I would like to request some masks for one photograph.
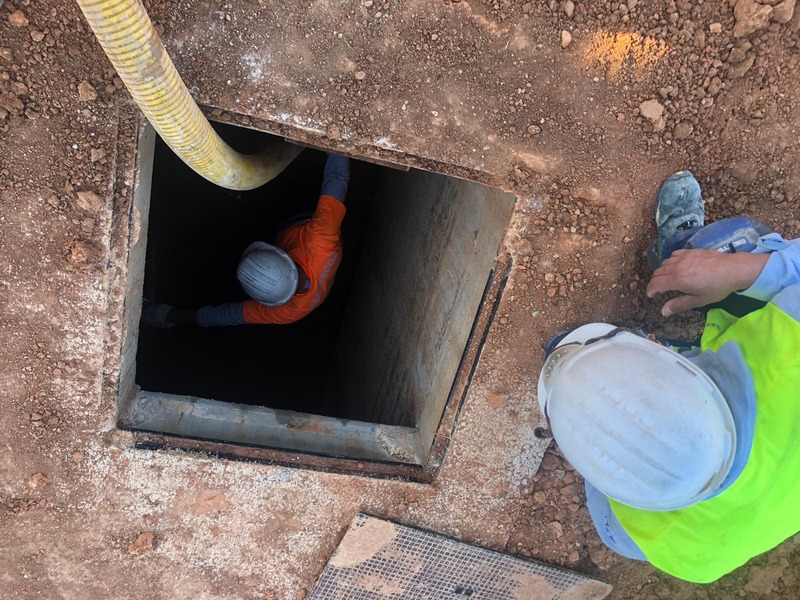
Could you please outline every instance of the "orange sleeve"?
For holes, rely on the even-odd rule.
[[[243,315],[244,319],[247,324],[275,324],[279,325],[291,323],[297,320],[291,312],[286,310],[286,305],[278,307],[268,307],[254,300],[248,300],[243,303]]]
[[[346,212],[346,208],[344,204],[332,196],[326,195],[322,195],[319,199],[317,207],[311,221],[311,229],[316,233],[332,235],[338,235]]]

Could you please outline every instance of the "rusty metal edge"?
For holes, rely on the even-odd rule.
[[[357,155],[349,152],[336,149],[336,153],[340,154],[359,161],[372,163],[381,166],[405,172],[410,171],[410,166],[392,162],[386,160],[373,157]],[[329,151],[323,147],[315,145],[306,141],[301,141],[288,137],[283,137],[284,141],[301,147],[327,152]]]
[[[173,450],[201,454],[208,457],[295,468],[299,468],[340,474],[364,476],[383,479],[390,479],[423,483],[431,483],[432,477],[420,466],[354,459],[321,455],[311,453],[235,444],[235,443],[196,439],[127,429],[133,433],[135,448],[149,450]]]
[[[432,444],[428,460],[421,466],[322,455],[306,452],[251,446],[235,443],[196,439],[167,434],[161,434],[124,428],[132,432],[136,449],[186,451],[216,458],[315,470],[332,473],[425,483],[433,482],[446,457],[451,438],[467,395],[492,323],[498,310],[512,266],[512,258],[501,254],[488,278],[484,293],[453,384]]]
[[[425,470],[435,474],[444,462],[460,413],[465,401],[484,346],[504,293],[513,264],[511,256],[506,254],[498,257],[494,267],[488,278],[484,293],[455,378],[435,435]]]

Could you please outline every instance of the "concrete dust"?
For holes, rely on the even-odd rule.
[[[348,531],[330,561],[333,566],[341,568],[353,567],[374,557],[385,547],[393,542],[397,533],[394,523],[378,519],[370,519]]]
[[[557,591],[547,579],[541,576],[528,574],[516,575],[511,578],[519,585],[512,592],[516,600],[552,600],[557,597]]]
[[[611,586],[600,581],[592,580],[584,580],[573,585],[566,590],[559,593],[559,600],[597,600],[606,597],[611,590]]]

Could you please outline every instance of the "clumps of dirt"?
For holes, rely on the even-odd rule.
[[[787,143],[760,130],[771,122],[791,121],[798,103],[793,74],[800,60],[796,50],[800,41],[800,11],[795,10],[795,0],[759,2],[752,0],[734,0],[728,4],[677,0],[654,4],[630,0],[609,5],[601,3],[577,3],[573,10],[567,10],[567,3],[553,0],[548,5],[553,30],[571,30],[578,61],[587,72],[628,91],[627,105],[617,114],[620,121],[633,117],[643,126],[640,148],[648,154],[662,155],[666,152],[682,155],[686,166],[697,168],[701,164],[708,186],[714,186],[711,196],[744,192],[751,199],[771,199],[774,186],[764,185],[770,178],[730,181],[725,175],[734,157],[752,153],[751,137],[763,135],[767,143],[758,148],[760,162],[770,162],[775,172],[786,180],[789,162],[781,154]]]
[[[523,556],[536,558],[545,562],[573,567],[583,559],[589,559],[593,556],[596,561],[604,565],[608,564],[609,556],[599,539],[591,539],[588,533],[594,529],[586,505],[583,481],[573,468],[552,446],[544,456],[539,471],[523,494],[523,510],[515,531],[510,536],[507,549]]]

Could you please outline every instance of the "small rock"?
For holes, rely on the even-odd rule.
[[[330,124],[326,130],[326,134],[329,139],[336,140],[340,139],[341,135],[341,132],[338,126],[334,124]]]
[[[601,194],[599,189],[594,187],[580,187],[572,189],[572,195],[577,198],[578,198],[592,202],[596,202],[601,198]]]
[[[693,40],[696,47],[700,48],[704,48],[706,44],[706,38],[705,33],[702,29],[698,29],[695,34]]]
[[[355,72],[354,77],[355,79],[359,81],[364,80],[366,76],[366,72],[362,70],[360,70]]]
[[[539,504],[543,504],[546,500],[546,495],[544,491],[538,490],[540,491],[536,491],[533,495],[535,501]]]
[[[374,3],[373,0],[365,0],[364,5],[366,8],[370,8],[372,7]]]
[[[664,106],[654,98],[641,103],[639,107],[641,116],[648,120],[651,124],[655,132],[661,131],[664,127],[665,123],[664,114]]]
[[[752,46],[745,39],[745,44],[738,45],[730,50],[728,57],[728,62],[731,64],[736,64],[744,61],[747,56],[747,52]]]
[[[762,4],[758,4],[755,0],[738,0],[734,9],[734,14],[736,23],[734,27],[733,34],[736,38],[747,36],[768,26],[773,12],[772,6]]]
[[[154,549],[155,536],[153,532],[150,531],[139,534],[136,539],[128,548],[128,553],[134,555],[139,555],[150,551]]]
[[[570,32],[562,29],[561,34],[561,45],[562,49],[566,49],[570,44],[572,40],[572,36]]]
[[[31,38],[37,43],[43,40],[45,36],[46,35],[42,32],[37,30],[32,30],[30,33]]]
[[[77,194],[77,203],[79,207],[85,210],[96,212],[103,208],[105,205],[105,199],[92,191],[79,191]]]
[[[744,60],[730,67],[728,71],[727,75],[729,79],[736,79],[741,77],[751,68],[754,63],[755,59],[755,54],[748,54]]]
[[[25,104],[13,94],[7,93],[5,94],[0,94],[0,108],[3,108],[13,115],[21,115],[25,108]]]
[[[568,558],[568,562],[572,564],[577,563],[580,558],[580,554],[578,550],[574,550],[569,554]]]
[[[563,535],[563,528],[561,523],[557,521],[552,521],[547,525],[547,529],[551,531],[555,536],[557,538],[561,538]]]
[[[68,246],[67,253],[67,260],[71,263],[77,265],[96,261],[101,255],[100,250],[88,243],[80,240],[76,240]]]
[[[785,24],[789,22],[793,18],[796,2],[796,0],[783,0],[783,2],[773,7],[772,19],[778,23]]]
[[[566,0],[563,5],[563,9],[568,18],[572,18],[574,12],[575,6],[574,2],[571,0]]]
[[[627,0],[627,6],[629,11],[634,9],[638,4],[638,0]]]
[[[79,83],[78,88],[78,93],[80,100],[85,101],[93,101],[97,99],[97,93],[95,87],[89,82],[84,80]]]
[[[710,33],[714,34],[718,34],[722,32],[722,24],[718,22],[717,22],[710,24],[709,29]]]
[[[42,415],[38,413],[34,412],[32,412],[30,418],[33,421],[39,421],[42,419]]]
[[[28,487],[32,489],[37,489],[45,486],[47,482],[47,477],[42,473],[35,473],[28,479]]]
[[[24,103],[12,93],[2,93],[0,96],[0,107],[8,111],[9,113],[17,115],[22,113],[25,107]]]
[[[676,125],[673,131],[673,136],[677,139],[685,139],[689,137],[693,131],[693,126],[690,122],[682,121]]]
[[[7,61],[12,61],[13,59],[13,53],[11,49],[7,47],[2,47],[4,48],[0,48],[0,57]]]
[[[29,21],[25,15],[21,10],[16,10],[10,14],[8,19],[10,24],[15,27],[25,27],[29,25]]]
[[[102,149],[91,148],[90,153],[90,159],[93,163],[98,161],[105,157],[106,151]]]
[[[527,133],[531,135],[536,135],[540,133],[541,132],[541,128],[539,126],[535,125],[531,125],[527,127]]]

